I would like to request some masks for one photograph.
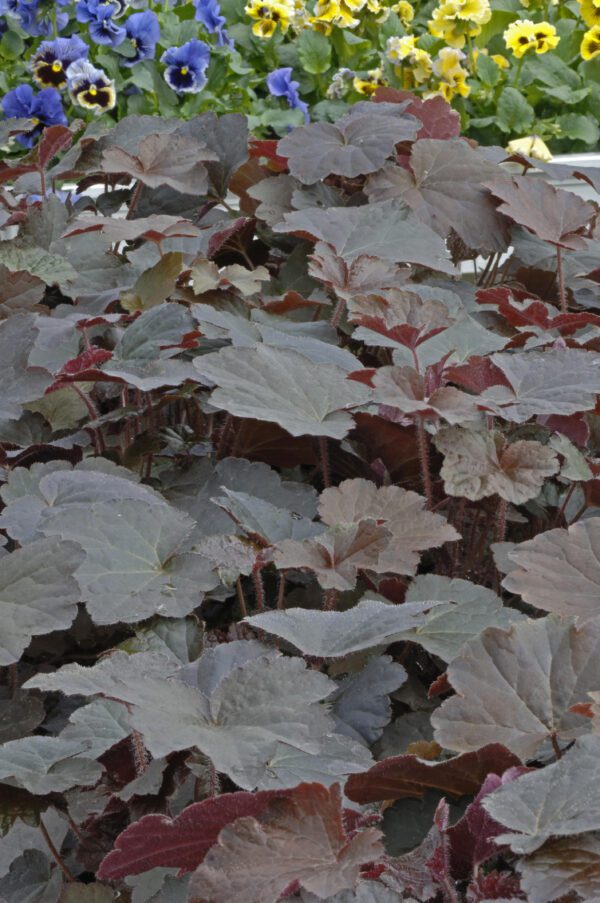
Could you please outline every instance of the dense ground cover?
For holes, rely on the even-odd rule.
[[[388,103],[361,102],[335,124],[302,125],[280,141],[249,140],[244,116],[206,114],[187,121],[133,116],[101,134],[94,123],[79,140],[62,124],[48,128],[30,154],[2,164],[0,267],[0,438],[2,454],[0,589],[0,899],[9,903],[202,903],[457,901],[592,901],[600,892],[600,543],[599,490],[600,300],[597,207],[551,184],[572,171],[552,164],[536,175],[529,159],[467,143],[445,101],[396,96]],[[30,123],[4,123],[1,143]],[[59,189],[75,180],[77,198]],[[597,187],[593,171],[577,175]]]
[[[503,143],[535,134],[555,151],[597,149],[599,136],[600,96],[600,3],[596,0],[416,0],[246,0],[187,0],[183,2],[140,0],[0,0],[0,92],[5,116],[32,116],[43,126],[99,117],[115,120],[136,112],[188,118],[206,110],[247,113],[254,134],[282,134],[307,118],[332,121],[341,116],[348,105],[386,86],[411,90],[423,97],[442,96],[460,112],[463,131],[485,144]]]

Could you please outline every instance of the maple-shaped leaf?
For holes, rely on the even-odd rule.
[[[375,202],[399,197],[410,206],[421,220],[445,239],[453,228],[468,248],[499,252],[506,250],[509,240],[510,230],[508,221],[496,208],[484,185],[488,181],[498,177],[498,167],[465,141],[457,138],[452,140],[421,139],[413,143],[407,169],[389,162],[367,180],[366,193]]]
[[[173,616],[183,616],[192,611],[201,601],[202,593],[216,587],[219,581],[210,562],[194,552],[186,542],[194,526],[192,519],[168,505],[128,498],[123,500],[73,504],[59,508],[43,520],[42,530],[45,535],[77,542],[86,554],[75,575],[81,589],[81,597],[96,623],[135,622],[158,613]]]
[[[394,662],[390,656],[371,656],[360,671],[348,674],[339,684],[339,688],[329,700],[339,731],[344,734],[370,746],[381,737],[384,728],[390,720],[391,710],[389,694],[398,689],[407,679],[407,673],[402,666]]]
[[[400,105],[386,105],[378,109],[365,103],[355,105],[350,112],[336,123],[320,122],[301,126],[279,141],[277,151],[280,156],[287,157],[289,172],[304,184],[311,185],[332,174],[353,178],[377,171],[394,151],[396,144],[413,139],[418,132],[419,124],[415,118],[404,113],[404,107]]]
[[[201,376],[216,386],[210,397],[210,403],[237,416],[277,423],[293,436],[314,435],[342,439],[354,425],[348,409],[365,404],[371,395],[369,389],[355,381],[348,380],[344,371],[335,364],[316,364],[300,353],[287,349],[280,349],[261,344],[254,348],[226,348],[217,353],[202,356],[194,360],[194,366]]]
[[[287,798],[271,803],[260,818],[243,817],[223,829],[216,844],[211,848],[191,879],[189,903],[275,903],[286,888],[295,883],[323,899],[346,889],[352,890],[357,883],[362,865],[378,860],[383,854],[380,831],[369,827],[349,838],[343,826],[341,794],[338,785],[328,789],[318,784],[300,784]]]
[[[375,484],[364,479],[357,478],[342,481],[337,487],[324,490],[320,497],[319,512],[322,521],[327,525],[346,524],[355,524],[367,518],[384,525],[391,534],[391,539],[379,560],[378,572],[388,571],[398,574],[414,575],[420,559],[420,552],[459,539],[459,534],[441,515],[427,511],[425,499],[416,493],[394,486],[378,488]]]
[[[84,214],[71,221],[63,238],[88,232],[99,233],[96,237],[103,240],[107,244],[124,241],[131,241],[142,239],[158,243],[167,238],[182,237],[197,237],[200,233],[199,228],[189,221],[179,217],[162,214],[152,214],[146,217],[131,219],[122,219]]]
[[[393,288],[381,294],[368,294],[352,299],[349,305],[349,319],[360,325],[353,337],[371,345],[386,345],[394,348],[398,344],[412,349],[456,323],[456,318],[451,315],[446,305],[440,300],[423,298],[413,290]]]
[[[543,240],[560,247],[576,250],[586,247],[582,234],[594,215],[594,207],[572,192],[556,188],[549,182],[543,179],[534,179],[524,176],[514,176],[509,179],[503,178],[483,183],[483,187],[489,189],[492,195],[500,201],[499,211]]]
[[[519,594],[529,604],[539,609],[563,616],[573,616],[580,622],[586,622],[600,615],[600,517],[593,517],[573,523],[568,529],[558,528],[541,533],[510,550],[508,556],[513,567],[503,581],[503,586],[511,592]]]
[[[466,794],[472,795],[478,793],[488,773],[501,773],[510,768],[521,764],[519,759],[501,744],[494,743],[440,762],[425,761],[414,755],[405,755],[387,758],[377,763],[367,773],[350,775],[345,787],[346,796],[355,802],[362,804],[391,799],[422,798],[429,789],[436,789],[457,798]]]
[[[416,628],[411,640],[446,661],[454,659],[463,645],[489,627],[509,627],[511,623],[526,617],[519,612],[503,606],[501,598],[489,588],[461,579],[432,574],[421,574],[414,579],[406,592],[405,602],[430,601],[445,604],[436,604],[428,613],[424,624]]]
[[[374,388],[373,399],[376,403],[405,415],[418,415],[425,418],[438,418],[451,424],[475,420],[480,416],[477,396],[471,396],[452,386],[442,386],[428,391],[427,380],[412,367],[385,366],[376,370],[371,383]]]
[[[76,786],[94,785],[102,774],[102,767],[95,761],[85,755],[85,745],[79,741],[64,740],[59,737],[35,735],[7,742],[0,746],[0,781],[24,788],[31,793],[43,795],[53,792],[59,793]]]
[[[440,472],[444,482],[445,491],[450,495],[461,496],[474,501],[495,494],[507,501],[518,505],[536,497],[540,492],[545,480],[559,471],[559,463],[556,453],[550,448],[535,440],[519,440],[509,444],[499,431],[480,431],[453,426],[439,431],[433,441],[445,458]]]
[[[304,654],[321,658],[337,658],[362,650],[386,645],[411,633],[416,628],[425,622],[427,613],[434,603],[418,602],[394,605],[375,600],[363,600],[353,608],[343,611],[316,611],[300,608],[290,608],[283,611],[266,612],[246,618],[246,622],[257,629],[277,636],[292,644]]]
[[[80,598],[80,591],[74,575],[84,556],[79,546],[71,542],[61,542],[54,539],[41,539],[0,558],[0,616],[3,624],[0,639],[0,664],[7,665],[17,662],[33,637],[69,627],[77,612],[77,604]]]
[[[500,315],[511,325],[515,326],[521,331],[548,331],[556,329],[563,335],[571,335],[588,325],[600,326],[600,315],[582,311],[557,314],[556,306],[531,296],[530,292],[513,287],[498,286],[490,289],[478,291],[476,296],[479,304],[495,304]]]
[[[480,396],[482,404],[506,420],[521,423],[536,415],[568,415],[595,408],[597,395],[600,391],[600,356],[594,352],[571,348],[545,350],[544,352],[532,351],[518,354],[498,353],[491,355],[492,364],[501,371],[509,387],[501,385],[486,389]]]
[[[489,628],[479,637],[467,643],[448,667],[447,677],[456,694],[445,701],[432,715],[435,739],[444,748],[459,751],[479,749],[482,743],[501,743],[522,759],[532,758],[544,743],[553,738],[554,742],[571,740],[590,731],[589,722],[568,710],[574,703],[586,701],[588,691],[600,685],[600,621],[591,622],[581,629],[545,618],[537,621],[519,621],[508,630]]]
[[[214,152],[197,140],[187,136],[170,133],[148,135],[140,140],[134,153],[114,145],[104,150],[102,157],[102,170],[107,173],[124,173],[152,188],[166,185],[182,193],[201,195],[207,192],[208,184],[208,175],[203,162],[219,159]]]
[[[431,229],[420,221],[403,201],[392,200],[355,207],[309,208],[286,214],[282,222],[275,227],[274,232],[291,233],[327,242],[332,245],[336,253],[346,261],[351,262],[364,255],[378,257],[386,261],[417,264],[451,274],[455,272],[444,241]]]
[[[238,818],[250,816],[259,817],[271,801],[285,797],[289,791],[277,791],[239,792],[220,795],[188,806],[175,818],[157,814],[146,815],[126,828],[116,839],[114,849],[103,859],[97,874],[103,880],[112,880],[141,873],[157,867],[178,868],[180,874],[194,870],[199,866],[208,851],[217,840],[221,829]]]
[[[406,112],[416,117],[420,121],[421,126],[417,135],[418,139],[427,138],[446,139],[458,137],[460,133],[460,115],[439,95],[423,99],[408,91],[387,87],[379,87],[371,99],[377,103],[407,103]]]
[[[555,763],[523,775],[487,796],[483,801],[483,807],[493,819],[508,830],[497,838],[499,843],[508,844],[515,853],[528,854],[542,847],[552,837],[571,837],[600,829],[600,736],[582,737]]]
[[[172,752],[196,747],[239,786],[245,789],[276,789],[289,786],[289,770],[285,765],[279,770],[274,761],[283,746],[304,757],[297,770],[323,772],[321,756],[330,756],[332,734],[336,744],[337,776],[362,769],[373,760],[365,747],[335,732],[335,721],[321,704],[338,686],[323,674],[307,669],[301,658],[288,658],[267,647],[246,640],[223,644],[207,651],[177,679],[170,676],[176,668],[168,658],[151,653],[140,653],[130,656],[118,652],[91,668],[67,666],[52,675],[39,675],[29,681],[27,687],[50,688],[71,694],[104,695],[119,700],[129,708],[132,727],[142,735],[145,745],[154,758],[160,758]],[[296,776],[291,785],[298,783]]]
[[[318,241],[311,256],[308,269],[309,275],[331,287],[340,298],[350,299],[359,294],[366,294],[390,288],[402,281],[408,273],[395,264],[372,255],[363,254],[349,262],[337,254],[333,245],[325,241]]]
[[[580,899],[588,901],[597,900],[600,894],[600,838],[598,834],[588,833],[574,837],[551,839],[531,856],[520,858],[517,867],[521,877],[521,886],[527,895],[528,903],[547,903],[577,894]]]
[[[387,548],[392,535],[385,527],[367,518],[352,524],[338,524],[329,528],[315,537],[301,541],[291,539],[277,543],[273,559],[276,566],[281,569],[291,568],[312,571],[324,589],[350,590],[356,586],[357,572],[361,569],[382,572],[388,569],[381,566],[381,555]]]

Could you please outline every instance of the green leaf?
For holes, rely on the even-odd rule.
[[[176,281],[183,268],[183,254],[179,252],[169,252],[162,256],[156,264],[139,276],[131,292],[124,292],[121,297],[121,306],[130,312],[147,310],[159,305],[167,299],[174,289]]]
[[[509,24],[519,18],[519,14],[514,11],[503,9],[495,9],[489,21],[483,25],[481,31],[475,40],[476,46],[483,48],[487,47],[492,39],[497,35],[503,33]]]
[[[503,132],[510,133],[525,134],[530,130],[535,118],[535,111],[518,90],[513,87],[505,87],[500,96],[497,105],[497,125]]]
[[[77,272],[65,257],[50,253],[39,247],[20,247],[13,241],[1,241],[0,246],[0,263],[12,272],[24,271],[37,277],[50,286],[56,285],[68,294],[71,285],[77,278]]]
[[[596,145],[600,137],[600,130],[596,122],[588,116],[574,113],[568,113],[558,117],[557,121],[560,127],[563,136],[573,141],[580,141],[590,146]]]
[[[494,60],[486,54],[480,53],[477,58],[476,65],[476,69],[477,75],[483,84],[490,86],[494,86],[499,82],[501,72],[500,68]]]
[[[301,31],[298,41],[298,51],[300,60],[305,71],[314,74],[318,74],[326,72],[331,67],[331,46],[330,42],[326,36],[319,32],[306,29]]]

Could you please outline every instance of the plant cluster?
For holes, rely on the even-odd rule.
[[[598,146],[600,105],[600,0],[415,0],[246,0],[56,0],[0,0],[0,89],[5,117],[31,117],[38,124],[19,140],[29,146],[38,139],[41,127],[100,117],[118,119],[131,114],[158,114],[186,119],[205,111],[246,113],[254,134],[281,134],[306,120],[335,122],[351,104],[387,86],[412,91],[426,99],[441,95],[460,112],[463,131],[485,144],[500,143],[535,135],[555,151],[590,149]]]
[[[541,177],[528,159],[465,141],[445,100],[397,95],[382,103],[362,101],[336,123],[305,124],[278,141],[249,139],[244,116],[206,113],[187,121],[130,115],[110,130],[91,125],[77,143],[65,125],[47,127],[29,155],[1,164],[0,317],[0,439],[2,456],[0,582],[0,900],[35,903],[396,903],[593,901],[600,892],[600,528],[599,502],[600,285],[597,207],[551,184],[567,170],[550,163]],[[2,142],[30,123],[5,122]],[[593,171],[577,175],[600,189]],[[75,180],[77,196],[60,188]]]

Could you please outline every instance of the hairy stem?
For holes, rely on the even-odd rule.
[[[50,852],[52,856],[68,882],[75,882],[75,878],[66,865],[60,855],[49,834],[41,816],[40,817],[39,827]]]
[[[256,609],[260,611],[265,611],[265,600],[264,587],[262,577],[261,568],[255,568],[252,573],[252,576],[254,585],[256,601]]]
[[[246,602],[241,582],[241,578],[238,577],[236,584],[236,592],[242,618],[246,618],[248,614]]]
[[[281,571],[279,576],[279,580],[277,600],[276,606],[278,610],[283,610],[285,607],[284,601],[285,599],[285,594],[286,578],[285,571]]]
[[[331,485],[331,478],[329,454],[328,439],[325,437],[319,437],[319,452],[323,484],[325,488],[329,488]]]
[[[496,542],[503,542],[505,537],[506,529],[507,512],[508,508],[508,503],[505,499],[500,499],[496,515]]]
[[[138,776],[144,774],[148,767],[148,755],[141,735],[138,731],[134,730],[131,735],[131,744],[134,763],[136,774]]]
[[[423,417],[417,416],[415,425],[416,429],[418,450],[423,490],[427,501],[427,508],[431,509],[433,505],[433,493],[431,476],[428,437],[425,429]]]
[[[567,301],[564,278],[564,273],[561,248],[558,245],[556,249],[557,265],[557,276],[559,295],[560,308],[562,313],[567,313]]]
[[[323,610],[328,611],[332,611],[336,609],[339,597],[339,590],[335,589],[330,589],[325,591],[323,598]]]

